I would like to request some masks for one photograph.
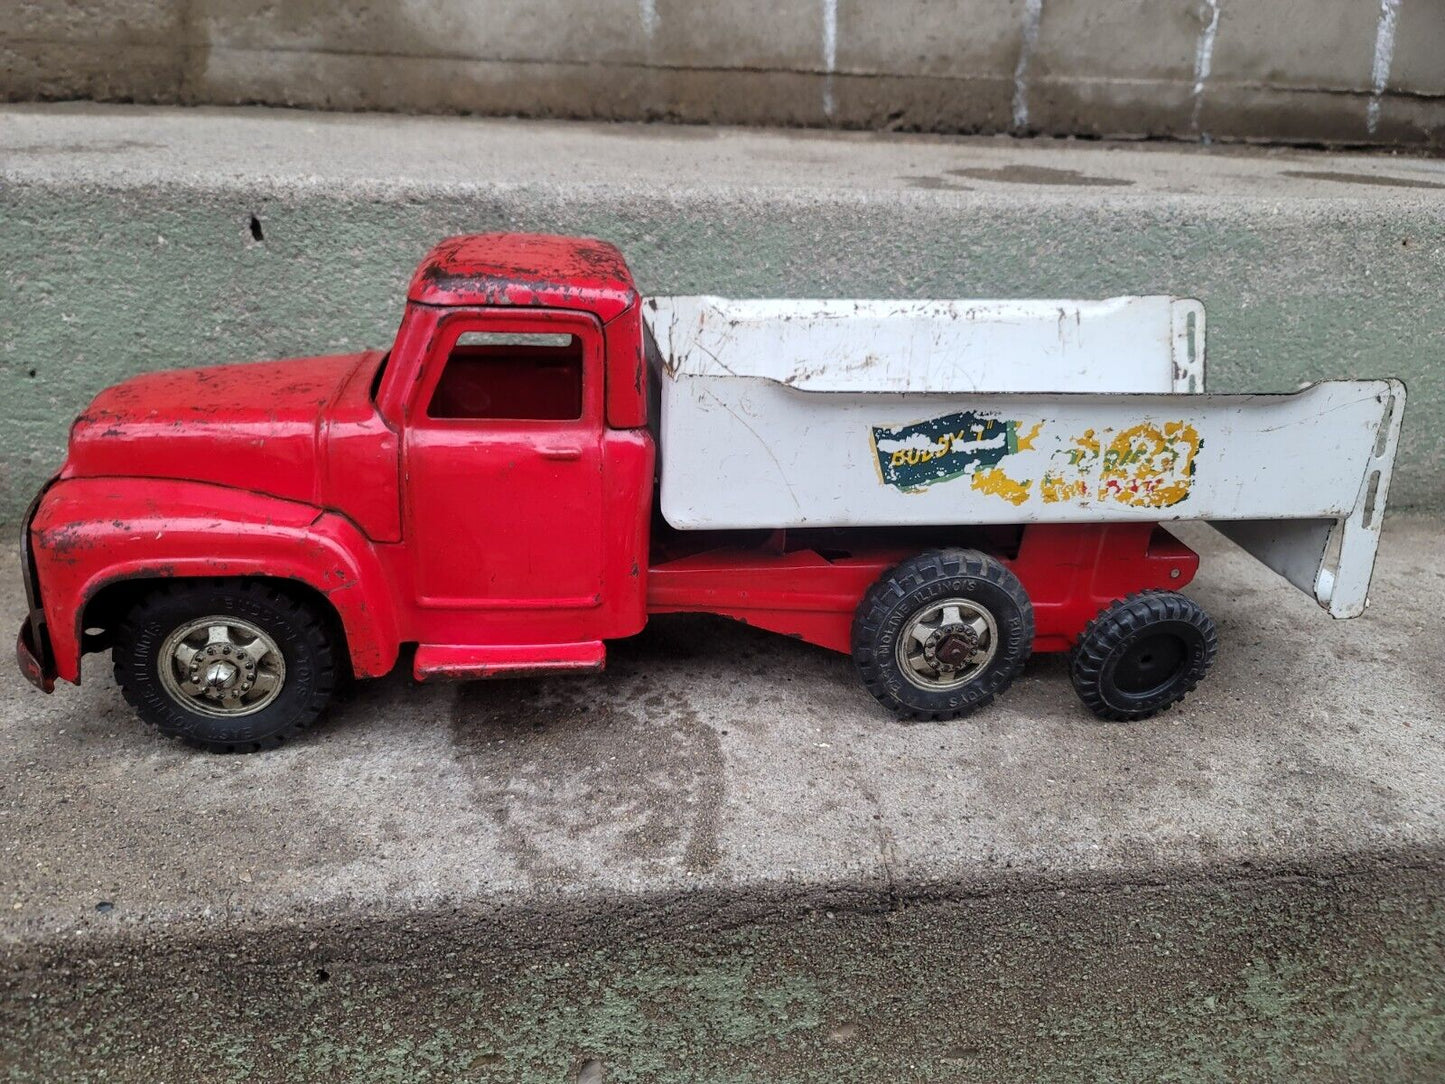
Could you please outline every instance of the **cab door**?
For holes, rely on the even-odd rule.
[[[590,609],[600,604],[603,589],[602,524],[602,333],[599,323],[584,314],[546,310],[476,309],[448,314],[438,325],[407,406],[404,447],[405,516],[417,604],[423,609],[548,611]]]

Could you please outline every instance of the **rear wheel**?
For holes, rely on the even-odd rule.
[[[973,550],[946,550],[920,555],[893,568],[868,590],[859,608],[853,626],[853,657],[866,687],[879,702],[903,718],[941,720],[960,718],[988,704],[1015,679],[1031,652],[1034,634],[1033,609],[1025,591],[1011,571],[996,559]]]
[[[338,673],[326,622],[303,602],[276,586],[254,581],[199,581],[170,586],[145,597],[131,610],[120,627],[112,653],[116,681],[140,716],[163,733],[216,752],[253,752],[276,747],[309,727],[330,700]]]
[[[1072,652],[1070,677],[1082,701],[1101,719],[1116,721],[1145,719],[1165,710],[1192,691],[1210,667],[1217,649],[1217,635],[1211,618],[1194,600],[1178,592],[1148,591],[1127,597],[1104,610],[1087,627]]]

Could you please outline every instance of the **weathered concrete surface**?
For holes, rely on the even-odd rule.
[[[0,98],[81,98],[191,104],[251,104],[612,119],[858,127],[957,132],[1018,132],[1440,146],[1445,139],[1445,11],[1436,0],[1274,0],[1099,4],[1096,0],[901,0],[731,0],[723,5],[674,0],[601,0],[517,5],[454,0],[365,2],[234,0],[15,0],[0,27]]]
[[[609,1080],[1437,1080],[1445,1060],[1445,764],[1440,521],[1398,517],[1389,521],[1369,614],[1334,624],[1307,599],[1202,527],[1187,533],[1206,559],[1193,593],[1218,618],[1222,650],[1214,673],[1180,710],[1138,725],[1099,724],[1075,701],[1059,658],[1038,658],[999,705],[967,723],[903,726],[871,704],[843,656],[704,618],[659,619],[640,640],[614,646],[609,672],[596,678],[418,687],[401,677],[363,686],[308,740],[268,756],[217,759],[162,741],[131,718],[97,658],[90,683],[45,699],[0,671],[0,875],[5,986],[0,1010],[0,1064],[14,1081],[108,1079],[564,1080],[595,1058]],[[2,609],[18,622],[23,604],[7,580]]]
[[[676,922],[683,901],[637,899],[619,908],[575,915],[564,924],[530,912],[427,912],[396,920],[290,925],[266,932],[194,940],[157,931],[145,940],[50,945],[32,954],[0,1007],[9,1045],[0,1072],[14,1082],[153,1081],[478,1082],[713,1084],[743,1080],[829,1084],[1037,1084],[1042,1081],[1436,1083],[1445,1067],[1440,958],[1445,948],[1440,866],[1392,865],[1331,872],[1278,870],[1097,888],[1065,882],[1009,887],[945,902],[902,896],[863,910],[774,897],[765,916],[721,922],[708,913],[718,900],[704,891],[686,900],[691,921]]]
[[[59,462],[69,421],[101,386],[144,369],[385,345],[394,331],[406,280],[423,251],[446,233],[505,228],[591,233],[621,244],[646,291],[767,296],[1034,297],[1169,292],[1200,297],[1209,309],[1210,386],[1221,391],[1288,390],[1312,378],[1396,375],[1408,381],[1410,396],[1391,506],[1445,509],[1445,216],[1445,162],[1404,158],[947,138],[302,114],[259,110],[176,110],[85,106],[8,108],[0,124],[0,515],[14,520],[46,473]]]

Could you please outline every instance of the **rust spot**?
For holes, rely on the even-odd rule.
[[[595,311],[607,321],[637,302],[637,295],[623,256],[615,247],[605,242],[522,234],[495,234],[454,237],[440,243],[425,258],[414,281],[413,300],[436,304],[449,303],[448,294],[463,295],[470,304],[552,306]]]

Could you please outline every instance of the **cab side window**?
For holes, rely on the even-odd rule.
[[[428,418],[458,420],[578,420],[583,412],[583,346],[580,337],[566,333],[463,332],[451,350],[427,408]]]

